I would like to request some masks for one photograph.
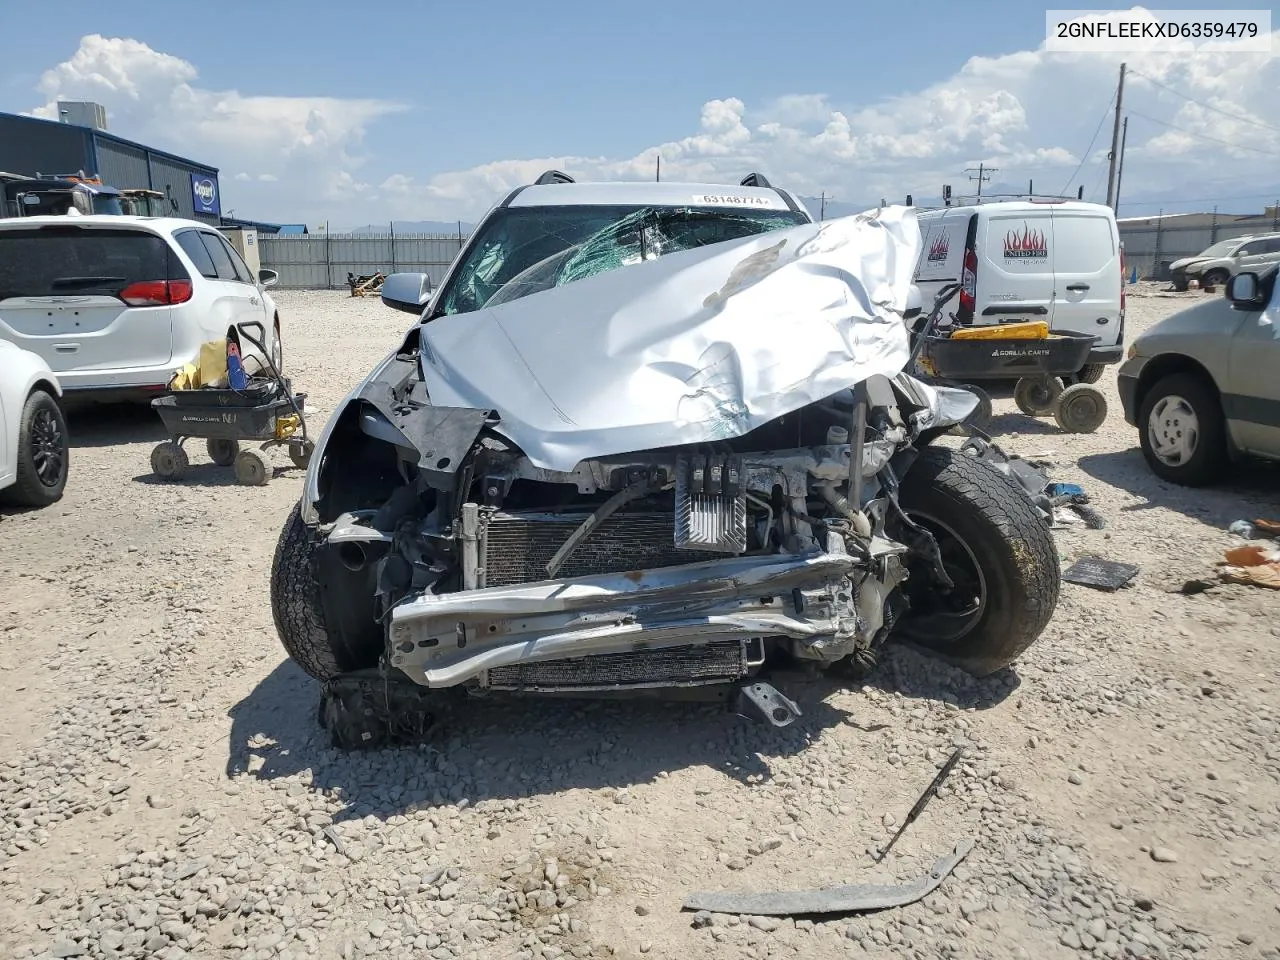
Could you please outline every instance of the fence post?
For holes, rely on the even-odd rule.
[[[326,278],[325,289],[333,289],[331,263],[331,235],[328,221],[326,219],[325,226],[325,252]]]
[[[1162,242],[1162,232],[1163,210],[1161,209],[1159,213],[1156,225],[1155,248],[1153,263],[1153,276],[1159,279],[1160,275],[1160,261]]]
[[[394,220],[390,221],[390,245],[391,251],[390,255],[391,261],[391,272],[393,275],[396,271],[396,238],[394,232]]]

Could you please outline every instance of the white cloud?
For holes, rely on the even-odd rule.
[[[57,99],[86,99],[104,104],[112,132],[222,168],[288,171],[288,176],[279,182],[273,173],[224,175],[224,206],[265,219],[278,217],[296,220],[321,218],[328,212],[316,197],[333,196],[331,187],[365,163],[363,139],[367,124],[401,108],[390,101],[325,97],[287,97],[212,90],[199,86],[197,66],[135,40],[87,35],[71,58],[45,72],[38,87],[48,100],[31,113],[55,120]]]
[[[40,88],[49,101],[36,112],[52,117],[56,98],[91,99],[106,104],[114,131],[237,171],[275,171],[224,175],[224,203],[257,218],[353,225],[391,220],[476,218],[507,191],[554,167],[581,179],[651,179],[660,156],[663,178],[735,182],[754,169],[806,196],[824,192],[844,204],[871,204],[881,197],[932,202],[946,182],[958,192],[970,187],[964,169],[983,163],[998,170],[986,189],[1024,189],[1029,179],[1041,193],[1084,185],[1087,197],[1102,198],[1112,122],[1108,109],[1122,55],[1057,53],[1038,48],[995,57],[972,57],[944,80],[877,101],[858,97],[854,72],[847,92],[789,91],[755,104],[730,96],[706,101],[687,135],[628,155],[501,157],[466,170],[406,173],[407,156],[365,156],[364,131],[399,106],[388,101],[321,97],[278,97],[202,89],[195,66],[133,40],[87,36],[72,58],[45,73]],[[1130,69],[1125,98],[1130,118],[1124,184],[1127,198],[1232,196],[1276,189],[1280,136],[1280,57],[1203,49],[1124,55]],[[1261,204],[1252,200],[1232,205],[1247,211]]]
[[[1228,197],[1276,187],[1280,140],[1280,57],[1234,52],[1222,46],[1192,50],[1178,43],[1176,52],[1081,54],[1022,51],[1003,56],[970,58],[954,75],[923,89],[871,103],[819,93],[785,94],[753,108],[734,97],[704,103],[697,133],[648,148],[630,158],[566,157],[497,160],[471,169],[437,174],[410,191],[411,177],[396,175],[407,205],[396,216],[475,216],[505,191],[529,181],[551,166],[583,179],[650,178],[661,155],[663,178],[734,182],[753,169],[765,172],[773,181],[810,196],[824,191],[844,202],[869,204],[911,193],[920,202],[934,201],[945,182],[958,191],[971,188],[964,170],[981,162],[999,171],[987,187],[1021,190],[1032,180],[1038,193],[1085,187],[1086,196],[1103,200],[1112,121],[1108,106],[1122,58],[1130,68],[1124,104],[1130,117],[1124,184],[1126,196],[1206,197],[1216,190]],[[1145,16],[1139,7],[1111,17]],[[1249,199],[1234,205],[1248,211],[1260,203]],[[1280,50],[1279,31],[1273,35],[1273,49]]]

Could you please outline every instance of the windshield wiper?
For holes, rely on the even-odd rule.
[[[127,278],[114,276],[82,276],[80,277],[62,277],[54,279],[49,286],[53,289],[75,289],[98,286],[110,283],[124,283]]]

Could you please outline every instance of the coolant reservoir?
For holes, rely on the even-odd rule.
[[[849,443],[849,434],[846,428],[834,425],[828,428],[827,437],[827,445],[842,445]]]

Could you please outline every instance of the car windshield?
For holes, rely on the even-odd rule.
[[[505,208],[489,218],[454,274],[448,289],[443,291],[435,315],[459,314],[511,301],[527,295],[666,254],[780,229],[809,222],[800,211],[727,209],[714,207],[565,206],[553,207]]]
[[[1234,249],[1240,245],[1242,241],[1238,239],[1219,241],[1203,251],[1200,255],[1202,257],[1217,257],[1228,256]]]

